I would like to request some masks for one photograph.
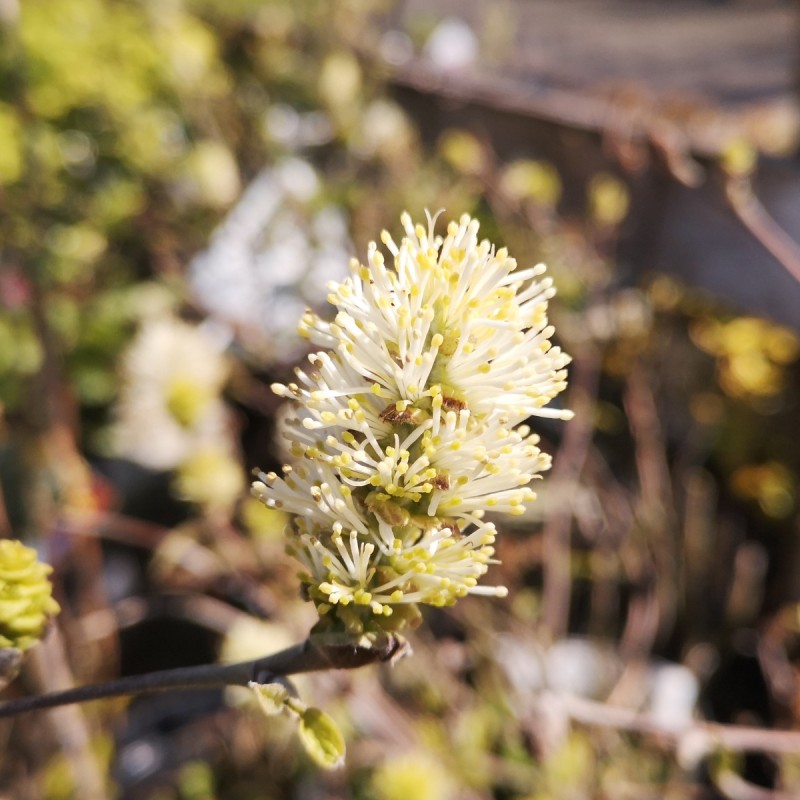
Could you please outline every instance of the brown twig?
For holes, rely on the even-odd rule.
[[[657,580],[656,590],[659,614],[650,618],[649,630],[639,629],[638,642],[627,642],[639,655],[649,651],[661,627],[672,618],[675,602],[674,593],[676,566],[674,543],[670,531],[677,529],[673,493],[660,417],[651,383],[652,377],[638,364],[632,364],[626,384],[624,404],[635,446],[635,457],[640,488],[640,495],[637,512],[646,533],[646,541],[653,560],[653,578]]]
[[[728,768],[717,772],[713,777],[716,788],[729,800],[796,800],[797,794],[776,790],[767,789],[749,782]]]
[[[104,779],[96,755],[93,751],[91,741],[92,732],[82,709],[76,707],[51,709],[47,716],[47,725],[57,740],[61,751],[66,755],[77,795],[86,800],[103,800],[107,795]],[[67,659],[64,643],[56,628],[41,644],[32,651],[25,665],[28,676],[32,678],[37,686],[71,686],[73,675]]]
[[[573,720],[585,725],[609,728],[658,737],[674,746],[684,746],[701,755],[721,749],[739,752],[800,754],[800,731],[767,729],[751,726],[727,725],[699,720],[692,721],[679,728],[663,723],[654,716],[634,709],[615,706],[571,695],[561,695],[558,699],[566,714]]]
[[[586,460],[594,429],[593,417],[599,378],[599,356],[587,348],[586,352],[576,356],[571,372],[571,388],[568,403],[576,415],[567,426],[561,446],[554,460],[555,466],[550,481],[553,495],[571,493],[579,478]],[[565,635],[569,616],[571,585],[570,531],[573,512],[568,503],[562,503],[550,516],[543,530],[543,560],[544,568],[542,614],[543,625],[550,639],[555,641]]]
[[[754,193],[751,180],[747,177],[731,175],[727,179],[725,185],[725,195],[732,210],[743,225],[795,280],[800,281],[800,246],[777,223]]]
[[[9,538],[13,535],[6,508],[2,485],[0,485],[0,538]]]
[[[391,72],[390,83],[427,95],[432,95],[452,101],[477,104],[493,111],[505,112],[577,130],[601,134],[622,134],[623,138],[647,142],[664,163],[675,179],[690,186],[697,180],[697,167],[690,162],[691,156],[712,157],[718,156],[718,149],[706,140],[681,130],[678,123],[671,120],[646,93],[633,103],[627,103],[623,98],[529,83],[523,84],[515,78],[475,71],[456,75],[434,69],[417,60]]]
[[[186,667],[131,676],[101,684],[96,684],[10,701],[0,706],[0,718],[11,717],[30,711],[106,698],[174,690],[244,685],[251,681],[263,681],[265,676],[283,676],[330,669],[352,669],[379,662],[393,661],[403,655],[407,646],[403,640],[390,636],[380,647],[368,647],[355,644],[329,645],[316,645],[309,640],[285,650],[258,659],[227,665],[214,664]]]

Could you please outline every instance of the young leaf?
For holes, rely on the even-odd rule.
[[[345,743],[344,738],[337,725],[331,717],[318,709],[310,707],[301,716],[299,730],[300,739],[306,751],[313,760],[320,766],[327,769],[335,769],[343,765],[345,754]]]

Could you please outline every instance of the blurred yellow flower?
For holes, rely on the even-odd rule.
[[[451,129],[446,131],[441,135],[437,147],[443,159],[456,171],[469,175],[478,175],[484,172],[488,165],[487,152],[477,137],[467,131],[459,129]]]
[[[177,492],[182,498],[201,506],[208,510],[229,511],[240,497],[245,486],[245,481],[240,463],[226,451],[210,448],[203,448],[193,453],[179,465],[175,481]]]
[[[630,197],[627,187],[617,178],[610,174],[600,173],[593,178],[589,185],[588,194],[589,211],[591,219],[599,225],[611,227],[619,225],[627,215],[630,203]]]
[[[740,317],[727,322],[705,319],[697,321],[690,329],[691,338],[700,348],[717,357],[719,381],[724,391],[732,397],[766,398],[777,394],[783,387],[784,367],[797,359],[800,354],[800,340],[795,333],[785,327],[754,317]]]
[[[280,510],[268,507],[253,496],[249,496],[244,499],[241,508],[241,522],[253,538],[260,541],[280,540],[281,541],[291,520],[290,515]]]
[[[723,149],[721,156],[721,165],[724,171],[730,175],[738,177],[748,175],[754,171],[758,161],[758,152],[751,142],[741,138],[737,138],[730,141]]]
[[[786,518],[793,512],[795,505],[795,497],[797,478],[785,465],[774,461],[758,465],[748,465],[738,468],[731,477],[731,487],[739,497],[757,502],[766,515],[775,518]]]
[[[450,777],[442,765],[438,761],[424,753],[416,752],[410,752],[388,757],[374,772],[370,782],[371,796],[376,800],[407,800],[412,797],[416,800],[444,800],[454,797],[454,788]]]
[[[23,168],[22,139],[21,127],[17,116],[12,108],[4,103],[0,102],[0,185],[13,183],[21,177]]]
[[[508,196],[517,201],[530,199],[542,206],[549,207],[555,206],[561,197],[562,187],[558,172],[554,166],[546,162],[521,159],[510,163],[503,171],[500,178],[500,187]]]

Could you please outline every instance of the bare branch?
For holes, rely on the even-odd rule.
[[[250,681],[267,680],[269,676],[282,676],[331,669],[353,669],[373,663],[389,661],[400,657],[407,646],[402,639],[391,637],[381,647],[367,647],[355,644],[351,645],[319,646],[309,640],[279,652],[254,660],[228,665],[204,665],[161,671],[126,677],[103,684],[96,684],[10,701],[0,706],[0,718],[10,717],[30,711],[105,698],[175,690],[217,687],[229,685],[246,685]]]
[[[568,404],[575,413],[575,417],[566,428],[550,480],[553,492],[564,491],[570,492],[577,483],[584,466],[593,435],[593,410],[596,400],[599,377],[599,354],[587,348],[585,352],[576,355],[573,363],[570,394]],[[542,616],[543,626],[551,640],[556,641],[565,635],[569,614],[571,586],[570,548],[572,512],[570,504],[564,504],[551,514],[543,530],[544,566],[543,607]]]
[[[731,208],[743,225],[795,280],[800,281],[800,246],[776,222],[755,194],[749,177],[729,176],[725,186],[725,194]]]
[[[634,709],[615,706],[570,695],[559,696],[559,701],[570,718],[585,725],[610,728],[643,734],[657,737],[677,747],[691,743],[692,749],[702,753],[708,753],[718,749],[725,749],[740,752],[781,753],[792,754],[800,753],[800,731],[767,729],[753,726],[726,725],[698,720],[679,728],[664,723],[654,716]]]

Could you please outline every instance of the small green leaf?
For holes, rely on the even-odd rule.
[[[260,684],[252,681],[247,684],[255,693],[262,711],[268,716],[273,716],[278,715],[284,712],[289,695],[287,688],[283,685],[279,683]]]
[[[344,738],[337,725],[331,717],[318,709],[310,707],[301,715],[299,730],[300,739],[308,755],[320,766],[326,769],[335,769],[343,766],[345,755],[345,743]]]

